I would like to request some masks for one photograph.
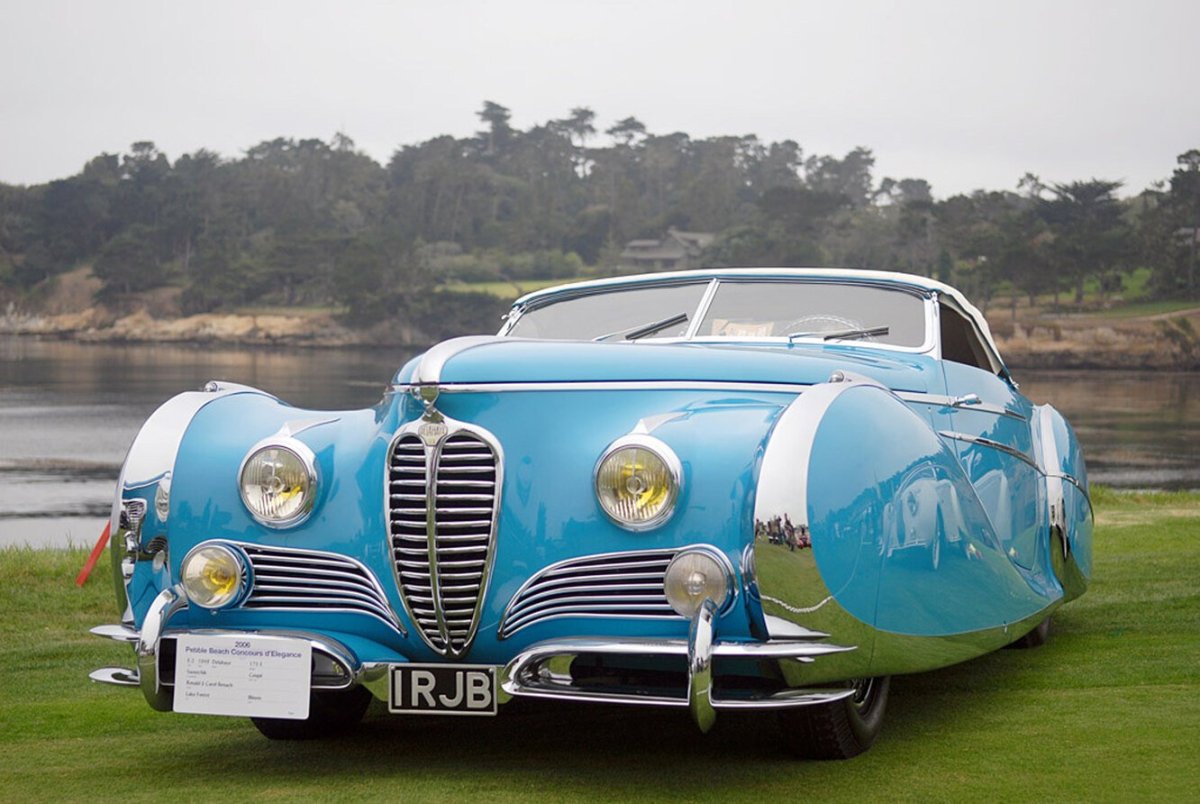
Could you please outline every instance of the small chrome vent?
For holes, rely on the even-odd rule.
[[[505,638],[524,628],[553,618],[587,616],[650,618],[678,617],[665,597],[663,580],[667,566],[678,551],[673,549],[591,555],[555,563],[531,577],[513,597],[501,622],[499,637]]]
[[[446,427],[438,441],[430,447],[410,424],[395,441],[390,454],[388,479],[390,540],[401,597],[409,614],[427,644],[441,655],[457,659],[465,655],[474,636],[491,561],[501,482],[501,459],[493,438],[481,430],[444,419]]]
[[[364,565],[353,559],[333,553],[239,543],[250,562],[254,583],[243,607],[250,609],[261,609],[358,612],[377,618],[399,632],[405,633],[387,601],[385,593],[373,573]]]

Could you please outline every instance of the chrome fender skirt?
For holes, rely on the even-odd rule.
[[[830,634],[833,643],[858,645],[856,652],[830,658],[819,667],[792,666],[789,682],[797,686],[842,678],[919,671],[948,665],[1002,646],[1058,599],[1058,591],[1031,584],[1007,556],[953,449],[896,395],[874,382],[835,375],[840,381],[818,385],[803,393],[780,417],[765,447],[754,510],[754,545],[757,588],[767,622],[781,622]]]

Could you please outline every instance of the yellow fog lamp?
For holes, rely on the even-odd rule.
[[[618,440],[609,446],[598,463],[595,472],[595,488],[598,500],[603,510],[617,525],[632,530],[646,530],[664,523],[673,513],[680,488],[682,472],[680,461],[671,449],[661,440],[645,435],[631,435]]]
[[[689,619],[695,615],[706,599],[711,599],[719,612],[731,597],[733,582],[732,570],[727,559],[717,550],[706,548],[688,548],[678,553],[669,564],[664,577],[664,590],[666,598],[676,612]]]
[[[190,602],[205,609],[220,609],[234,604],[239,601],[246,584],[245,573],[245,563],[239,554],[229,547],[218,543],[205,543],[197,546],[186,555],[181,565],[181,583]]]
[[[312,509],[316,494],[317,479],[315,455],[308,446],[292,438],[280,438],[256,445],[245,458],[239,472],[239,487],[242,501],[253,517],[267,527],[280,528],[297,525],[307,517]]]

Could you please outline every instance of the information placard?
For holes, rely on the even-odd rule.
[[[305,640],[250,634],[188,634],[177,637],[174,703],[174,711],[182,713],[298,719],[308,718],[311,671],[311,644]]]

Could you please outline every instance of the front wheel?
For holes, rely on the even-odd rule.
[[[373,696],[365,687],[355,687],[347,690],[331,691],[315,691],[311,693],[308,719],[300,720],[268,718],[250,718],[254,725],[263,735],[273,740],[307,740],[337,736],[348,731],[361,721]]]
[[[856,679],[851,682],[855,691],[852,696],[831,703],[786,710],[779,715],[779,722],[784,744],[797,756],[810,759],[848,759],[864,752],[872,745],[881,730],[890,684],[890,675],[876,678]]]
[[[1049,637],[1050,629],[1050,618],[1046,617],[1038,625],[1018,639],[1006,646],[1011,649],[1028,649],[1040,647],[1046,643]]]

